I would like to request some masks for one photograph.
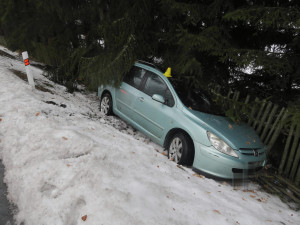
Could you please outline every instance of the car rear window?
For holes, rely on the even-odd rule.
[[[146,72],[146,70],[135,66],[124,76],[123,82],[124,82],[138,89],[139,89],[141,82]]]

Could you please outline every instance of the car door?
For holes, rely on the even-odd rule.
[[[133,105],[134,102],[140,91],[139,89],[141,85],[144,76],[146,72],[146,70],[139,67],[134,66],[124,77],[123,81],[119,89],[116,89],[116,94],[115,92],[116,100],[116,106],[118,111],[119,111],[126,116],[134,120]]]
[[[142,88],[134,103],[133,108],[136,114],[135,121],[147,131],[154,136],[159,138],[162,136],[163,132],[172,122],[172,116],[174,112],[174,99],[168,87],[164,81],[156,74],[148,71],[146,74],[146,78]],[[157,94],[163,96],[165,100],[165,104],[152,99],[153,94]]]

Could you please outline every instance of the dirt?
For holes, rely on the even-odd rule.
[[[27,82],[28,82],[27,76],[26,73],[23,72],[18,70],[12,69],[9,70],[12,72],[21,79]],[[52,94],[55,94],[52,91],[45,87],[41,85],[37,84],[35,86],[36,89],[41,91],[44,92],[48,92]],[[45,85],[50,87],[54,87],[51,84],[43,83]]]
[[[8,69],[21,79],[27,82],[28,82],[27,76],[26,73],[23,72],[18,70],[12,69]]]
[[[4,51],[0,50],[0,56],[2,56],[12,59],[17,59],[15,57],[9,54]]]
[[[35,87],[36,89],[41,91],[44,92],[48,92],[52,94],[54,94],[52,91],[40,85],[36,85]]]

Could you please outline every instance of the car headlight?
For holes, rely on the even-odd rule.
[[[225,154],[238,158],[238,156],[234,150],[227,144],[222,140],[215,135],[209,132],[207,132],[207,135],[211,143],[215,149]]]

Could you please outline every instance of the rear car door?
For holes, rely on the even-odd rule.
[[[142,81],[146,72],[146,70],[142,68],[134,66],[124,77],[123,81],[119,89],[116,89],[116,106],[118,111],[119,111],[126,116],[134,120],[133,104],[137,97],[139,92],[140,92],[139,88],[140,88]]]
[[[149,71],[146,74],[146,78],[144,82],[143,87],[141,87],[141,92],[139,92],[137,98],[134,103],[133,108],[135,112],[135,121],[146,130],[150,133],[156,137],[160,138],[162,135],[164,130],[169,126],[172,121],[172,116],[174,112],[174,99],[166,83],[156,74]],[[163,96],[165,100],[165,104],[152,99],[153,94],[157,94]]]

